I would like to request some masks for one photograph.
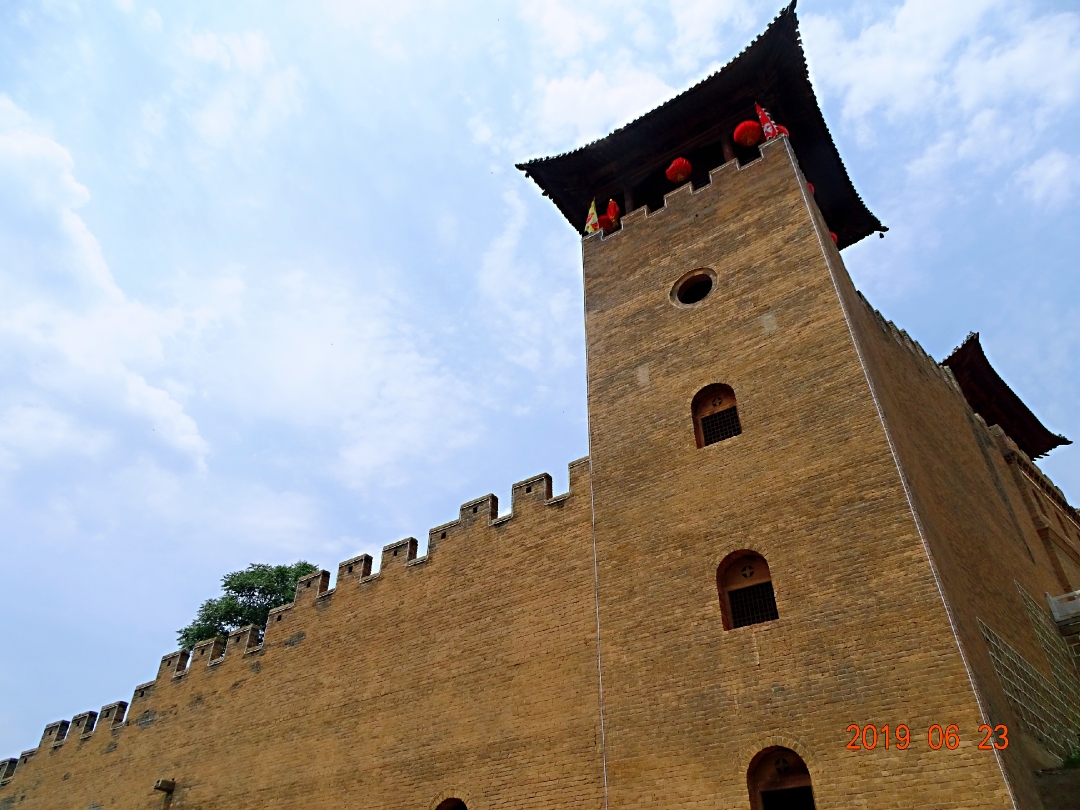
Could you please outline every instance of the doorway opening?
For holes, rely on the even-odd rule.
[[[770,747],[759,752],[752,760],[747,774],[752,810],[815,810],[813,795],[809,770],[799,755],[790,749],[781,747]]]

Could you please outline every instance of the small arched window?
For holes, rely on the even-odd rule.
[[[455,798],[450,798],[443,801],[437,806],[436,810],[467,810],[467,806],[462,800]]]
[[[712,384],[700,390],[692,400],[692,410],[696,441],[699,448],[739,435],[742,431],[737,409],[734,391],[730,386],[723,384]]]
[[[767,562],[761,555],[751,551],[740,551],[728,556],[717,569],[717,583],[723,619],[724,629],[732,629],[779,619],[770,571]]]
[[[751,807],[755,810],[815,810],[811,779],[808,769],[801,757],[791,749],[780,747],[770,747],[759,752],[751,762],[747,775]]]

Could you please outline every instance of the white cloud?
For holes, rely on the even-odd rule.
[[[729,39],[744,40],[746,32],[752,29],[757,19],[754,7],[760,3],[749,3],[744,0],[671,0],[670,6],[676,29],[676,37],[671,46],[671,55],[675,67],[682,70],[690,70],[715,60],[721,48],[721,37],[719,29],[723,28]]]
[[[80,425],[71,417],[42,403],[20,403],[10,405],[0,412],[0,468],[17,468],[19,458],[43,458],[59,454],[72,453],[83,455],[94,455],[109,443],[108,433]]]
[[[144,29],[149,33],[155,33],[160,32],[163,28],[163,21],[161,16],[157,10],[153,9],[149,9],[142,15],[142,24]]]
[[[570,319],[580,317],[570,285],[559,283],[557,268],[542,268],[534,258],[521,255],[520,242],[526,219],[525,205],[516,191],[507,191],[503,196],[506,209],[504,229],[493,238],[483,257],[478,277],[484,308],[482,316],[492,324],[505,357],[516,364],[534,372],[567,366],[576,355],[574,340],[578,334],[570,326]],[[576,271],[577,255],[572,260]]]
[[[0,200],[10,215],[0,225],[0,253],[6,257],[0,268],[0,340],[18,356],[28,378],[41,388],[62,399],[88,396],[108,403],[149,422],[164,443],[202,465],[209,448],[189,415],[167,392],[150,384],[143,373],[162,361],[162,341],[178,328],[183,320],[178,312],[153,310],[127,297],[115,283],[95,237],[75,210],[89,200],[88,190],[74,178],[74,163],[68,151],[46,135],[9,99],[0,95]]]
[[[180,386],[215,410],[241,415],[245,424],[275,426],[275,430],[299,431],[306,437],[318,435],[329,456],[313,463],[348,486],[363,489],[390,483],[403,463],[418,456],[431,459],[472,440],[475,434],[475,392],[444,368],[435,348],[409,325],[409,295],[393,281],[400,273],[352,267],[347,273],[320,266],[293,269],[233,268],[209,285],[203,277],[185,279],[178,289],[189,323],[173,366],[187,374]]]
[[[963,194],[964,177],[941,183],[953,166],[962,165],[982,176],[1023,159],[1039,148],[1048,149],[1060,111],[1080,99],[1080,14],[1049,14],[1033,17],[1031,6],[1009,4],[1001,0],[974,0],[968,3],[939,4],[933,0],[907,0],[880,22],[871,24],[849,39],[838,19],[812,15],[805,18],[804,29],[816,84],[822,92],[842,98],[843,122],[864,143],[894,138],[897,132],[884,132],[882,127],[903,128],[907,141],[921,152],[907,163],[908,179],[919,186],[923,206]],[[1066,164],[1060,154],[1035,163],[1015,176],[1032,199],[1052,206],[1072,193]],[[1054,188],[1039,180],[1048,171],[1065,180]]]
[[[21,186],[24,193],[35,206],[57,204],[67,207],[78,207],[90,199],[86,188],[75,180],[71,172],[74,164],[69,152],[35,128],[30,116],[16,106],[6,95],[0,94],[0,154],[4,159],[2,166],[6,183]]]
[[[655,74],[635,67],[625,55],[609,71],[596,70],[585,76],[566,76],[552,79],[542,78],[537,81],[537,102],[532,106],[530,119],[534,122],[530,130],[531,137],[539,142],[534,148],[562,148],[575,147],[605,135],[613,128],[629,122],[674,95],[674,90]]]
[[[237,35],[220,35],[212,32],[208,32],[192,35],[190,45],[192,54],[199,60],[216,64],[224,70],[236,69],[249,75],[259,75],[272,60],[270,43],[262,32],[252,31]]]
[[[522,17],[539,35],[540,43],[547,58],[565,59],[578,54],[583,48],[603,40],[607,34],[607,27],[592,13],[581,5],[571,8],[556,0],[546,0],[540,3],[527,0],[520,5]]]
[[[472,135],[473,142],[480,145],[486,145],[492,143],[494,134],[492,128],[481,115],[477,114],[469,118],[467,124]]]
[[[1050,208],[1060,208],[1070,201],[1080,188],[1080,158],[1055,149],[1044,154],[1034,161],[1016,172],[1015,179],[1026,197],[1038,205]]]
[[[1042,129],[1048,122],[1040,118],[1054,105],[1074,102],[1080,90],[1080,15],[1059,14],[1027,19],[1024,7],[1014,7],[1001,0],[974,0],[964,3],[941,4],[935,0],[907,0],[886,19],[862,29],[854,38],[848,39],[839,20],[808,14],[803,25],[816,84],[821,90],[842,96],[845,119],[868,137],[868,114],[880,107],[891,122],[899,123],[913,113],[933,112],[954,131],[967,129],[970,118],[988,109],[1020,101],[1038,119],[1025,121],[1029,129]]]
[[[214,146],[225,146],[239,123],[242,113],[246,110],[247,100],[244,94],[238,94],[233,87],[222,87],[215,92],[208,102],[192,115],[192,126],[204,141]]]
[[[216,75],[188,76],[182,84],[189,103],[189,119],[194,130],[208,146],[220,148],[265,137],[275,125],[295,114],[300,109],[300,74],[296,67],[277,68],[268,38],[262,32],[251,31],[236,35],[207,32],[191,35],[186,48],[195,62],[213,66],[221,71]]]
[[[984,105],[997,105],[1006,97],[1024,96],[1036,102],[1040,110],[1051,110],[1054,106],[1072,104],[1080,95],[1080,14],[1054,14],[1031,20],[1011,21],[1008,40],[1001,37],[980,37],[957,60],[954,77],[956,95],[965,110],[977,109]],[[1053,122],[1040,120],[1039,127]]]
[[[0,204],[21,214],[0,225],[0,301],[0,346],[26,371],[20,385],[31,387],[59,415],[75,402],[98,411],[104,423],[131,434],[130,417],[136,416],[149,447],[169,448],[205,471],[211,448],[191,408],[204,407],[244,415],[244,421],[323,433],[338,452],[318,463],[348,485],[362,488],[386,482],[399,462],[420,455],[432,457],[431,444],[446,450],[469,442],[476,433],[471,390],[442,367],[435,351],[408,325],[406,297],[391,282],[357,281],[357,267],[346,274],[327,268],[258,268],[256,284],[246,284],[247,269],[234,267],[179,280],[172,286],[177,304],[151,307],[124,292],[113,277],[99,244],[77,211],[90,194],[75,178],[72,155],[45,134],[11,101],[0,95]],[[76,430],[41,416],[35,429],[65,436]],[[16,464],[25,444],[5,437],[5,465]],[[453,239],[456,225],[452,217],[439,225],[445,239]],[[156,110],[143,111],[150,130],[161,126]],[[0,406],[18,404],[0,392]]]
[[[951,95],[957,49],[976,32],[988,11],[1003,4],[1003,0],[972,0],[968,2],[943,4],[934,0],[907,0],[886,19],[862,29],[854,39],[846,39],[840,20],[808,14],[802,26],[816,81],[821,88],[842,94],[844,98],[844,116],[857,120],[877,107],[883,107],[892,118],[923,107],[940,103],[942,94]]]

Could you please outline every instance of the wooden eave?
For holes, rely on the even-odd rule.
[[[704,182],[708,171],[724,162],[715,156],[740,121],[755,117],[754,103],[761,103],[777,122],[789,128],[791,144],[806,178],[816,187],[815,199],[842,249],[885,227],[866,207],[852,184],[824,120],[810,81],[793,2],[771,23],[767,30],[724,68],[659,107],[601,139],[570,152],[517,164],[553,201],[573,227],[583,234],[588,209],[594,198],[600,206],[646,180],[663,182],[662,173],[674,158],[695,153],[701,157],[695,163],[695,186]]]
[[[987,359],[980,343],[978,333],[971,333],[962,345],[941,363],[950,368],[971,408],[990,425],[997,424],[1029,458],[1034,459],[1045,455],[1058,446],[1072,444],[1065,436],[1051,433],[996,372]]]

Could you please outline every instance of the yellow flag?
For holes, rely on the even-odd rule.
[[[596,209],[595,200],[593,200],[589,210],[585,226],[585,234],[592,234],[600,230],[599,226],[598,217]]]

